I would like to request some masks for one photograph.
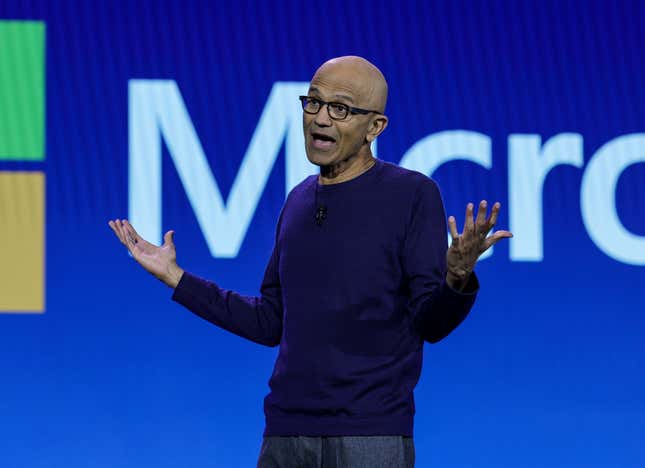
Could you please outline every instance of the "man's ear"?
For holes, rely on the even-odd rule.
[[[388,122],[387,116],[379,114],[375,117],[374,117],[370,124],[366,137],[367,142],[371,143],[373,141],[384,131],[387,126]]]

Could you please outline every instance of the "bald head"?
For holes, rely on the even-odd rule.
[[[319,67],[311,81],[311,87],[315,88],[317,84],[327,87],[335,88],[341,92],[346,91],[354,106],[378,111],[384,113],[387,99],[388,89],[387,82],[379,69],[364,58],[356,56],[344,56],[329,60]]]
[[[310,83],[308,94],[303,101],[303,127],[305,138],[305,149],[310,162],[321,167],[322,180],[332,180],[336,183],[341,181],[342,177],[354,177],[371,164],[374,160],[370,145],[386,128],[389,118],[384,114],[387,98],[387,84],[383,75],[373,64],[363,58],[354,56],[345,56],[329,60],[319,67]],[[314,103],[314,108],[307,109],[307,99]],[[347,106],[351,108],[348,113],[337,111]],[[332,103],[342,105],[331,107]]]

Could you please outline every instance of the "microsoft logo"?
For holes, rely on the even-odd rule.
[[[34,170],[30,170],[29,163],[44,162],[45,155],[45,22],[0,20],[0,313],[17,312],[44,313],[45,280],[44,270],[45,232],[44,228],[45,210],[45,173],[34,163]]]

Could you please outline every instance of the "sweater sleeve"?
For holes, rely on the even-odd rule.
[[[278,272],[278,244],[277,239],[264,274],[259,297],[243,296],[233,291],[224,289],[213,282],[200,278],[187,272],[183,274],[172,295],[172,299],[204,319],[222,328],[251,341],[268,346],[277,346],[280,342],[282,334],[283,309],[282,304],[282,294]]]
[[[408,281],[410,295],[409,306],[415,327],[424,340],[435,343],[446,337],[465,319],[473,305],[479,288],[478,280],[473,271],[463,292],[453,290],[446,282],[446,254],[448,246],[446,216],[440,193],[436,183],[427,178],[417,191],[412,207],[404,245],[403,266]]]

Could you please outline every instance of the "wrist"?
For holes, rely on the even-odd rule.
[[[448,270],[446,277],[446,282],[451,289],[462,292],[468,282],[471,273],[470,271],[462,270],[456,272]]]
[[[182,268],[175,264],[169,267],[167,273],[162,280],[165,284],[169,286],[170,288],[175,289],[179,283],[184,272]]]

